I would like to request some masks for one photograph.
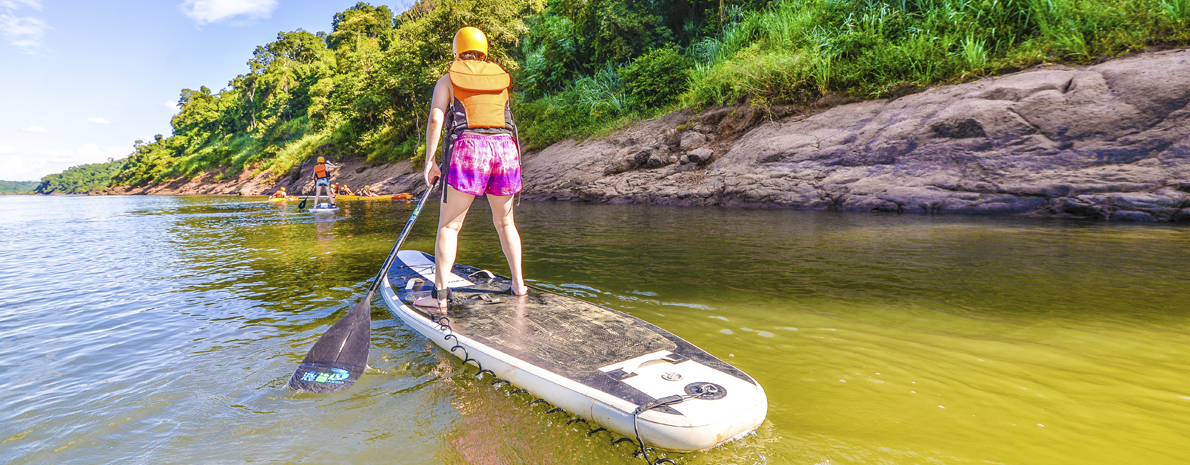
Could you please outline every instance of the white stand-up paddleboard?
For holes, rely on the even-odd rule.
[[[751,432],[763,422],[767,412],[767,398],[761,386],[748,375],[673,334],[638,318],[578,299],[535,288],[522,298],[508,294],[509,280],[468,266],[456,265],[447,284],[456,294],[447,313],[411,305],[418,298],[429,295],[433,285],[434,266],[432,257],[419,251],[401,250],[380,287],[387,306],[401,320],[449,352],[570,413],[630,439],[638,436],[653,447],[677,451],[697,451],[711,448]]]
[[[315,213],[320,213],[335,212],[340,209],[336,206],[332,205],[328,203],[320,203],[309,209],[310,212]]]

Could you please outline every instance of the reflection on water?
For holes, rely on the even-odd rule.
[[[743,369],[760,381],[769,395],[769,420],[754,435],[702,454],[667,454],[680,463],[1184,463],[1190,459],[1190,377],[1187,292],[1190,288],[1190,230],[1169,225],[1122,225],[1044,220],[524,202],[518,212],[526,253],[526,277],[535,284],[619,309],[660,325]],[[284,384],[313,341],[362,297],[411,210],[409,203],[343,202],[337,214],[312,216],[286,205],[233,197],[0,197],[0,233],[10,245],[0,264],[0,463],[260,461],[451,463],[639,463],[628,444],[614,446],[604,432],[587,436],[588,427],[490,383],[391,317],[378,299],[373,306],[374,330],[370,369],[352,391],[333,395],[293,394]],[[478,202],[464,231],[459,262],[507,272],[484,202]],[[411,234],[405,248],[431,251],[435,212],[429,210]]]

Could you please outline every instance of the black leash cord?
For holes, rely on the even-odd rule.
[[[632,412],[633,418],[634,433],[640,448],[640,452],[647,464],[652,465],[665,462],[672,463],[676,463],[667,458],[659,459],[655,462],[649,459],[647,451],[653,448],[646,448],[639,433],[637,416],[649,410],[682,402],[686,399],[696,397],[692,395],[672,395],[655,400],[639,406]]]

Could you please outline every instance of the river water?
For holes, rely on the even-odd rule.
[[[1178,464],[1190,461],[1190,229],[1173,225],[1131,225],[1033,219],[524,202],[517,211],[526,250],[526,275],[533,283],[627,312],[671,331],[751,374],[768,391],[768,419],[756,433],[707,452],[664,455],[681,464],[863,464],[960,463],[1053,464],[1118,463]],[[412,209],[407,202],[344,203],[338,215],[318,218],[258,198],[2,196],[0,269],[0,463],[237,463],[247,461],[326,463],[643,463],[627,443],[615,446],[605,432],[588,436],[590,428],[474,378],[475,371],[390,316],[379,298],[374,302],[371,368],[351,391],[333,395],[295,394],[285,384],[312,342],[361,298]],[[508,273],[482,201],[464,231],[460,262]],[[430,251],[437,209],[429,207],[404,247]]]

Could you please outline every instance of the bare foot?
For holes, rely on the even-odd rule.
[[[523,296],[527,295],[528,290],[528,286],[523,283],[518,284],[513,284],[510,288],[511,293],[516,296]]]

